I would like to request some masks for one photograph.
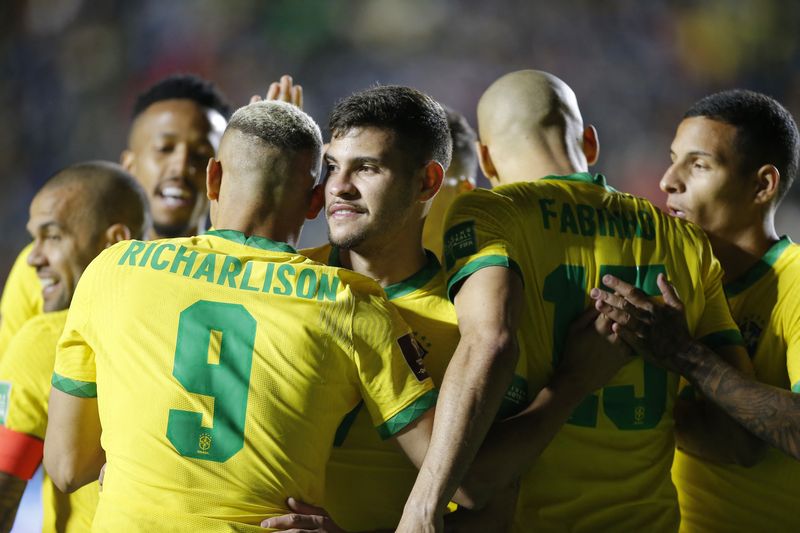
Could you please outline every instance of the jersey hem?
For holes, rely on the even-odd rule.
[[[422,395],[388,420],[376,428],[381,438],[385,440],[391,437],[403,429],[418,418],[428,410],[435,405],[438,395],[438,389],[432,389]]]
[[[71,379],[60,375],[54,372],[51,382],[52,386],[60,391],[73,396],[84,398],[96,398],[97,394],[96,383]]]
[[[474,273],[486,267],[497,266],[508,268],[516,272],[522,280],[524,286],[524,277],[521,269],[517,263],[508,256],[496,255],[488,255],[479,257],[471,261],[466,264],[454,274],[450,278],[447,285],[447,292],[449,300],[453,302],[457,292],[456,287]]]

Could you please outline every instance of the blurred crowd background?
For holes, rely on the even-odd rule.
[[[177,71],[197,73],[215,81],[235,105],[244,105],[253,93],[264,93],[270,82],[289,72],[304,87],[306,109],[324,128],[331,105],[342,96],[375,83],[412,85],[465,114],[474,125],[476,99],[494,79],[509,71],[524,68],[544,69],[558,75],[575,89],[586,121],[595,124],[601,136],[601,158],[594,170],[606,174],[612,186],[662,202],[658,181],[669,162],[669,143],[685,108],[705,94],[726,88],[745,87],[771,94],[800,118],[800,2],[789,0],[648,0],[565,0],[557,2],[462,0],[181,0],[102,0],[3,0],[0,10],[0,184],[0,283],[27,237],[25,230],[28,205],[38,187],[58,168],[85,159],[117,160],[125,144],[132,103],[138,92],[161,77]],[[800,183],[783,206],[778,229],[800,239]],[[306,228],[302,245],[324,242],[324,225],[318,222]]]

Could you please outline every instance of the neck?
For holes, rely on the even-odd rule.
[[[274,216],[262,217],[244,212],[245,213],[218,213],[214,222],[214,228],[220,230],[231,230],[238,231],[248,236],[256,236],[265,237],[273,241],[284,242],[294,246],[299,236],[297,231],[291,231],[277,221]]]
[[[759,261],[768,250],[779,239],[774,226],[774,215],[766,216],[761,226],[757,224],[746,226],[736,231],[728,232],[709,232],[708,234],[714,254],[719,260],[724,271],[724,282],[735,280],[749,270],[755,263]]]
[[[550,145],[544,145],[540,147],[522,146],[514,147],[507,157],[501,157],[500,163],[497,167],[498,174],[497,181],[502,184],[534,181],[550,175],[568,175],[587,171],[587,164],[572,160],[575,158],[569,156],[564,149],[550,149]],[[517,155],[510,157],[512,153]]]
[[[396,239],[386,240],[384,244],[372,247],[362,245],[354,249],[339,249],[340,259],[343,266],[356,272],[374,279],[383,287],[400,282],[410,277],[423,268],[428,260],[422,245],[421,229],[417,232],[398,232]]]

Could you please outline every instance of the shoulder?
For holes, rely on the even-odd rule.
[[[329,264],[329,257],[331,252],[331,248],[330,244],[326,244],[313,248],[308,248],[299,250],[298,253],[304,256],[313,261],[325,264]]]

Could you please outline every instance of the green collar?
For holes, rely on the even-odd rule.
[[[560,176],[552,175],[541,178],[547,180],[555,180],[579,182],[592,184],[600,186],[610,191],[615,192],[617,191],[608,185],[605,177],[601,174],[597,174],[593,175],[587,172],[582,172],[569,175]]]
[[[215,236],[240,244],[269,251],[283,252],[297,254],[296,250],[291,246],[285,243],[272,240],[268,238],[260,236],[247,236],[243,233],[235,230],[209,230],[205,235]]]
[[[441,265],[438,259],[434,253],[426,249],[425,251],[427,259],[426,265],[410,277],[402,281],[386,286],[384,290],[389,300],[397,299],[425,286],[441,269]]]
[[[441,269],[441,265],[438,259],[434,253],[426,249],[425,251],[427,259],[426,265],[410,277],[402,281],[386,286],[384,290],[389,300],[395,299],[406,295],[426,285]],[[328,261],[328,265],[336,267],[341,267],[340,255],[338,246],[331,246]]]
[[[784,251],[792,242],[788,236],[784,235],[774,244],[769,248],[762,258],[758,261],[747,271],[736,279],[724,284],[724,290],[727,298],[735,296],[742,292],[754,284],[768,272],[770,271],[777,260]]]

